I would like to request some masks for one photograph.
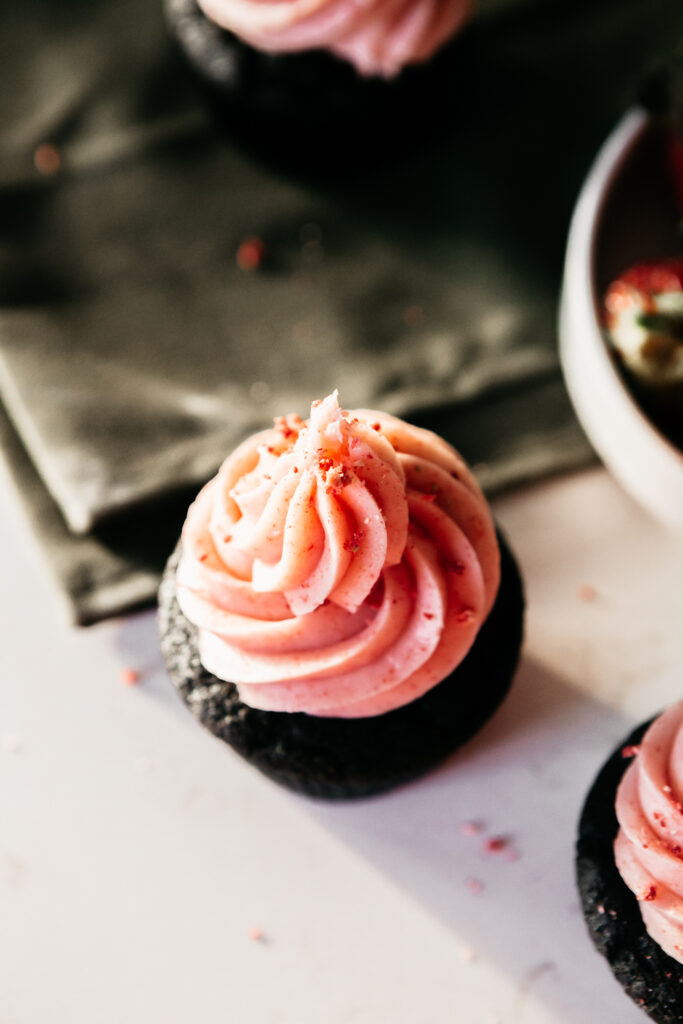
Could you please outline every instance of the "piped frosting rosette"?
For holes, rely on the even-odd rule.
[[[272,52],[293,52],[311,49],[327,49],[349,61],[363,74],[391,77],[408,64],[424,61],[457,31],[469,12],[470,0],[198,0],[208,18],[259,49]]]
[[[616,810],[620,828],[615,841],[615,861],[623,880],[638,900],[644,923],[649,934],[669,956],[683,964],[683,700],[659,717],[647,731],[617,791]]]
[[[293,415],[276,421],[275,428],[250,437],[227,458],[216,477],[205,486],[189,510],[182,536],[183,553],[177,576],[179,602],[184,615],[198,627],[200,658],[206,669],[222,680],[234,682],[244,703],[265,710],[351,718],[379,715],[415,700],[451,673],[466,655],[493,604],[499,584],[499,552],[492,519],[480,489],[458,452],[434,434],[375,411],[342,412],[335,394],[313,404],[308,423]]]

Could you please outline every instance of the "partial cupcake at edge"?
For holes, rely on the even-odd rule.
[[[166,17],[173,35],[215,106],[258,133],[260,126],[287,139],[290,132],[312,130],[315,140],[332,139],[342,127],[352,127],[354,135],[362,135],[364,125],[376,133],[379,123],[392,111],[405,115],[405,108],[430,82],[426,64],[455,37],[470,12],[470,0],[365,0],[361,3],[344,0],[165,0]]]
[[[593,941],[628,994],[655,1021],[666,1024],[683,1021],[683,701],[677,702],[653,721],[637,728],[603,766],[586,800],[580,822],[577,849],[577,878],[586,920]]]
[[[496,530],[483,493],[459,453],[437,435],[375,410],[342,411],[335,394],[313,403],[308,422],[293,414],[276,420],[274,427],[250,437],[232,453],[190,507],[178,546],[166,568],[159,596],[161,646],[173,684],[199,721],[266,775],[295,790],[322,797],[354,797],[381,791],[420,775],[476,733],[507,694],[518,660],[523,628],[523,588],[514,558]]]

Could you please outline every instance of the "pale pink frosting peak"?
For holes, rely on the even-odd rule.
[[[646,732],[633,763],[627,769],[617,792],[616,811],[620,827],[615,843],[615,860],[621,876],[639,901],[642,917],[649,934],[669,956],[683,964],[683,700],[663,713]]]
[[[313,405],[308,423],[293,415],[277,420],[274,428],[248,438],[227,460],[191,506],[183,531],[183,553],[178,572],[178,596],[183,613],[198,627],[200,659],[209,672],[236,684],[243,701],[255,708],[341,717],[364,717],[383,713],[416,699],[450,673],[466,655],[494,601],[499,581],[499,551],[487,503],[459,454],[436,435],[374,410],[341,411],[335,394]]]
[[[198,0],[208,18],[259,49],[272,52],[293,52],[310,49],[327,49],[349,61],[363,74],[390,77],[398,73],[405,65],[426,60],[459,29],[469,12],[471,0]]]

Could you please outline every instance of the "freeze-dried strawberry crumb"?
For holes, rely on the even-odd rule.
[[[327,474],[328,489],[328,493],[338,497],[342,492],[351,482],[351,476],[346,469],[340,466],[337,466]]]
[[[343,545],[345,550],[355,553],[359,550],[360,545],[364,535],[364,531],[357,530],[352,533],[351,537],[346,540]]]
[[[441,564],[446,572],[452,572],[460,576],[465,570],[465,565],[461,562],[457,560],[445,557],[441,557]]]
[[[236,261],[240,270],[251,271],[257,269],[262,263],[265,256],[266,250],[265,244],[262,239],[256,236],[251,236],[244,239],[239,246],[236,255]]]
[[[509,838],[502,836],[496,836],[486,839],[483,845],[485,852],[490,853],[497,853],[503,851],[509,844]]]
[[[52,175],[58,172],[61,166],[61,155],[59,150],[52,143],[42,143],[36,147],[33,156],[34,166],[39,173],[47,176]]]
[[[280,416],[276,418],[274,423],[275,429],[279,431],[285,439],[290,439],[295,438],[298,434],[299,425],[296,421],[298,417],[291,416],[285,417]]]

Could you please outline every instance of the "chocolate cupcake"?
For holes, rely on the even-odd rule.
[[[658,1024],[683,1023],[683,702],[679,702],[654,721],[636,729],[605,764],[590,791],[581,816],[577,849],[577,878],[585,916],[593,941],[628,994]]]
[[[172,680],[200,721],[267,775],[299,791],[326,797],[355,796],[381,791],[421,773],[466,741],[489,717],[507,692],[519,656],[524,600],[515,562],[505,545],[499,545],[486,501],[459,453],[434,434],[375,411],[343,412],[334,395],[313,405],[308,423],[292,415],[244,442],[227,460],[191,506],[177,551],[168,564],[160,592],[161,645]]]
[[[174,36],[215,108],[254,142],[292,150],[303,146],[307,160],[317,151],[320,157],[331,145],[336,153],[347,147],[347,131],[364,140],[374,139],[393,112],[405,118],[433,82],[425,64],[455,35],[469,12],[470,0],[367,0],[363,3],[349,3],[344,0],[281,0],[165,0],[167,20]],[[334,145],[342,133],[342,146]]]

